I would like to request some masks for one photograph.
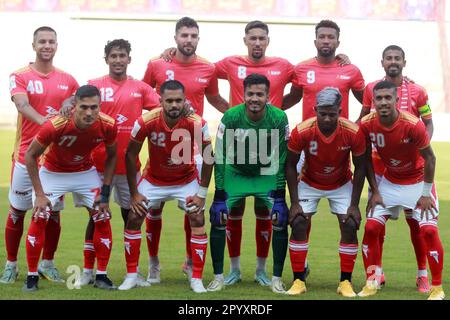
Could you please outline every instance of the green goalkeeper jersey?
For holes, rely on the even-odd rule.
[[[287,151],[287,141],[289,137],[289,129],[288,120],[285,112],[267,103],[265,113],[262,119],[256,122],[249,119],[246,112],[245,104],[240,104],[226,111],[221,120],[216,138],[215,155],[215,179],[216,189],[224,190],[225,170],[229,170],[235,174],[251,177],[266,176],[274,176],[274,189],[285,189],[285,166]]]

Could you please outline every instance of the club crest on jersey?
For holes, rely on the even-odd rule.
[[[200,257],[201,261],[203,261],[204,257],[204,250],[200,249],[195,249],[196,254]]]
[[[118,124],[121,124],[127,121],[128,119],[128,118],[121,114],[117,114],[117,115],[116,119]]]
[[[101,243],[105,245],[108,248],[106,249],[110,249],[111,244],[111,240],[107,238],[100,238]]]
[[[56,114],[59,112],[51,106],[47,106],[46,111],[47,114]]]

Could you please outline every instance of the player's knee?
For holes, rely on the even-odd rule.
[[[342,233],[348,235],[356,235],[357,231],[357,226],[356,222],[352,219],[348,219],[345,224],[344,222],[342,225]]]
[[[138,214],[132,211],[130,211],[128,216],[128,220],[127,221],[126,226],[128,230],[139,230],[142,225],[145,218],[145,216],[141,216]]]
[[[303,216],[298,216],[292,221],[291,226],[292,230],[292,234],[295,240],[301,240],[306,237],[309,223],[309,220],[305,219],[305,217]]]
[[[428,241],[433,239],[438,236],[438,231],[437,227],[431,226],[425,226],[420,228],[420,232],[423,238]]]
[[[367,220],[365,227],[365,235],[369,236],[370,237],[378,237],[384,227],[384,225],[372,220]]]
[[[17,209],[12,206],[10,206],[10,213],[16,216],[20,217],[25,216],[26,212],[26,211],[21,210]]]
[[[203,227],[205,222],[204,215],[205,214],[200,213],[198,214],[192,214],[188,215],[191,228],[198,228]]]

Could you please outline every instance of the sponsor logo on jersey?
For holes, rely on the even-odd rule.
[[[342,146],[337,149],[340,151],[345,151],[351,149],[351,146]]]
[[[142,96],[142,94],[141,93],[133,92],[130,94],[132,97],[141,98]]]
[[[338,75],[337,78],[343,80],[349,80],[352,78],[350,76],[342,75]]]
[[[32,245],[31,246],[35,247],[36,239],[36,237],[29,235],[27,237],[28,242]]]
[[[207,79],[201,78],[196,78],[196,81],[200,83],[206,83],[209,81]]]
[[[200,257],[201,261],[203,261],[204,257],[204,250],[200,249],[195,249],[196,254]]]
[[[333,172],[335,169],[335,167],[327,166],[328,167],[324,167],[324,172],[325,174],[329,174]]]
[[[280,75],[281,73],[281,71],[275,70],[272,70],[268,71],[268,74],[274,76]]]
[[[106,249],[110,249],[111,244],[111,240],[107,238],[100,238],[101,243],[105,245],[108,248]]]
[[[118,124],[121,124],[127,121],[129,119],[123,115],[119,114],[118,113],[116,119]]]
[[[76,162],[78,162],[84,159],[84,156],[76,155],[73,157],[73,161]]]
[[[67,91],[69,88],[67,85],[63,85],[60,84],[56,86],[58,87],[56,88]]]
[[[97,138],[93,141],[95,141],[95,143],[99,143],[104,141],[106,139],[102,138]]]
[[[401,164],[402,161],[401,160],[391,159],[390,160],[390,165],[394,167],[396,167]]]
[[[402,143],[406,144],[411,143],[412,139],[411,141],[411,138],[405,138],[401,140],[401,144]]]

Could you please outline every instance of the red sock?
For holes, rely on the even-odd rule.
[[[19,215],[15,214],[12,207],[10,207],[8,214],[5,230],[5,240],[7,255],[7,260],[13,262],[17,261],[17,257],[18,251],[20,244],[21,238],[23,234],[23,229],[24,215]]]
[[[84,268],[87,269],[91,270],[94,269],[95,260],[96,256],[93,240],[85,240],[84,249],[83,254],[84,252]]]
[[[28,231],[26,244],[26,248],[28,267],[28,273],[37,273],[38,264],[41,253],[45,239],[45,231],[47,223],[47,219],[43,218],[38,218],[36,222],[32,217],[30,226]]]
[[[379,260],[378,264],[381,268],[382,266],[382,257],[384,242],[385,240],[386,228],[383,228],[379,236]]]
[[[442,244],[440,239],[436,220],[432,220],[427,223],[420,226],[421,230],[421,234],[425,241],[426,246],[427,250],[427,254],[428,262],[432,276],[432,286],[438,286],[442,285],[442,276],[444,256],[444,252]]]
[[[377,267],[381,267],[380,262],[380,255],[381,249],[379,245],[380,234],[382,233],[385,228],[385,217],[380,217],[378,218],[368,218],[366,222],[362,246],[363,260],[366,273],[367,279],[373,279]]]
[[[411,241],[413,245],[416,257],[417,265],[419,270],[427,270],[427,248],[424,237],[421,234],[420,226],[418,221],[411,217],[407,216],[406,220],[409,226],[410,232]]]
[[[97,272],[105,273],[106,271],[110,256],[112,247],[112,232],[109,218],[102,218],[98,219],[98,214],[94,214],[93,218],[95,226],[94,231],[94,236],[93,241],[96,255],[97,259]]]
[[[227,245],[230,257],[236,257],[240,256],[240,251],[242,236],[242,216],[229,216],[226,225],[226,235]]]
[[[341,272],[351,273],[353,272],[356,259],[358,250],[358,244],[350,244],[340,243],[339,250]]]
[[[42,259],[47,260],[54,260],[54,255],[57,249],[59,241],[61,229],[60,216],[59,212],[50,211],[50,217],[47,224],[45,234],[45,240],[43,250],[43,254]]]
[[[188,216],[186,213],[184,216],[184,224],[185,238],[186,256],[187,259],[192,260],[191,247],[191,228]]]
[[[292,269],[293,273],[299,272],[303,272],[305,269],[305,263],[309,247],[308,241],[300,241],[290,240],[289,243],[289,251]]]
[[[193,269],[192,278],[201,279],[206,258],[208,239],[206,234],[202,235],[192,235],[191,240],[192,267]]]
[[[146,217],[146,233],[147,245],[149,256],[153,257],[158,256],[160,238],[162,226],[162,209],[150,209]]]
[[[135,231],[133,230],[125,230],[124,235],[125,258],[126,258],[127,273],[137,273],[137,268],[139,260],[140,252],[140,248],[142,235],[140,230]]]
[[[272,230],[272,222],[269,216],[260,216],[256,215],[256,227],[255,234],[257,250],[257,257],[264,258],[268,257],[271,242]]]

